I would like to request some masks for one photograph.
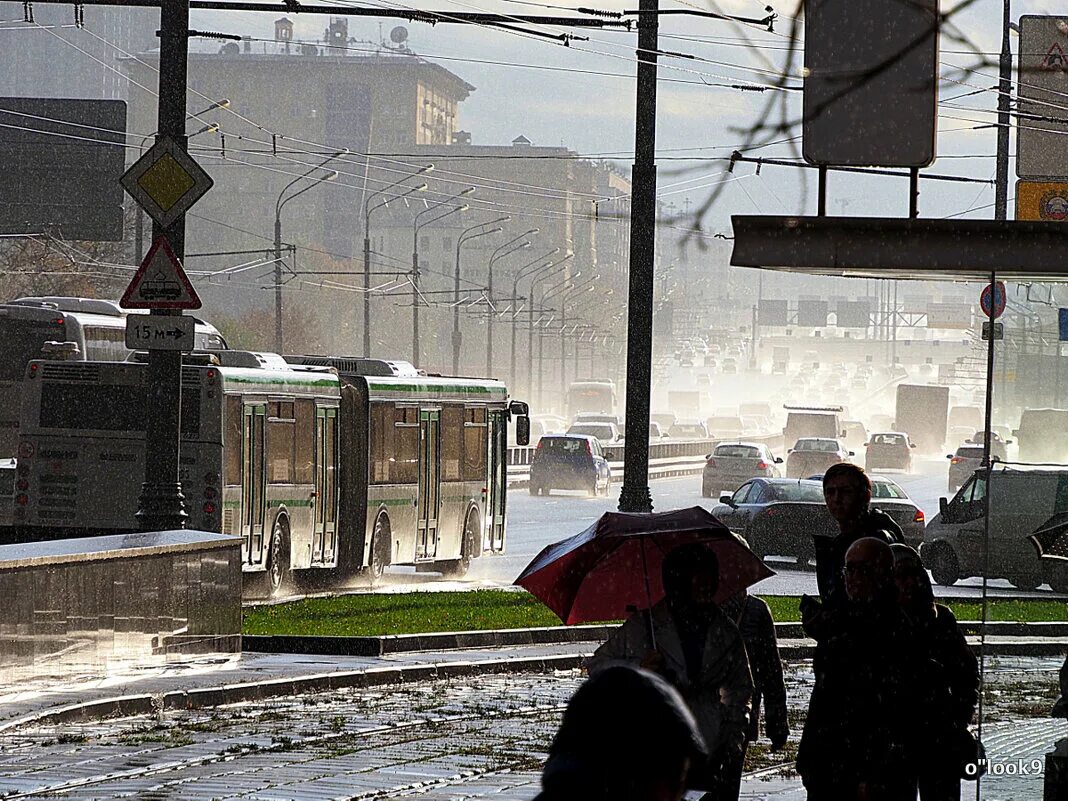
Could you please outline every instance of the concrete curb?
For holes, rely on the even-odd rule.
[[[376,657],[391,654],[427,651],[431,652],[531,645],[574,643],[602,643],[616,626],[608,624],[514,629],[355,637],[248,635],[243,636],[243,650],[257,653],[297,653],[313,655],[358,656]],[[1047,638],[1068,638],[1068,623],[1057,622],[1047,623],[990,622],[986,628],[988,636],[1025,638],[1032,640]],[[776,635],[780,641],[801,640],[805,637],[800,623],[775,623]],[[979,622],[962,620],[960,624],[965,635],[974,636],[979,634]]]
[[[273,679],[189,690],[179,690],[161,694],[137,694],[100,699],[60,707],[9,721],[0,726],[0,735],[31,725],[55,725],[109,717],[123,717],[155,714],[162,710],[188,710],[261,700],[304,693],[330,691],[345,688],[362,688],[511,672],[545,673],[579,668],[589,653],[575,653],[537,657],[462,661],[413,665],[388,665],[352,671],[342,671],[279,679]]]

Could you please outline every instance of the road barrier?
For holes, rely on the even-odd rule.
[[[730,439],[672,440],[651,443],[649,447],[649,478],[660,478],[702,473],[707,456],[719,443],[741,441],[767,445],[774,453],[779,454],[783,448],[783,434],[773,434],[765,436]],[[530,466],[536,446],[513,446],[508,448],[508,486],[523,486],[528,483]],[[612,471],[612,482],[622,482],[624,473],[624,446],[620,444],[602,446]]]

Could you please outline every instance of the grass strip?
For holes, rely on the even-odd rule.
[[[398,594],[366,594],[304,600],[271,606],[251,608],[245,611],[243,629],[246,635],[368,636],[438,632],[541,627],[562,625],[557,617],[529,593],[503,590],[477,590],[464,592],[418,592]],[[1068,604],[1060,600],[992,600],[989,609],[989,619],[993,621],[1044,622],[1068,622]],[[776,622],[799,622],[798,598],[790,596],[762,596],[769,606]],[[979,602],[963,601],[949,604],[960,621],[978,620],[982,611]]]

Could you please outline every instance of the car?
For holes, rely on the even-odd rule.
[[[952,493],[957,491],[974,473],[981,466],[984,448],[977,445],[962,445],[952,454],[948,454],[946,458],[950,460],[948,479],[948,491]]]
[[[970,440],[975,430],[973,427],[965,426],[953,426],[948,429],[947,434],[947,443],[967,444]]]
[[[901,527],[906,544],[918,549],[923,540],[925,528],[925,513],[912,500],[901,486],[889,478],[877,475],[869,475],[872,485],[872,496],[871,507],[876,508],[886,513]]]
[[[573,424],[582,423],[610,423],[621,429],[623,425],[622,421],[616,415],[603,412],[579,412],[574,417]]]
[[[695,440],[708,439],[709,435],[706,427],[704,423],[698,420],[686,419],[680,419],[668,429],[668,437],[675,439]]]
[[[592,435],[545,435],[540,439],[531,462],[530,470],[529,491],[532,496],[549,495],[552,489],[585,490],[590,496],[607,495],[611,476],[611,471],[600,442]]]
[[[838,534],[838,527],[826,507],[821,483],[817,481],[789,479],[756,478],[746,482],[733,493],[722,495],[711,513],[733,532],[743,537],[757,556],[763,558],[770,554],[794,558],[803,567],[814,557],[813,535],[833,537]]]
[[[851,450],[856,450],[864,446],[868,439],[868,433],[862,422],[854,420],[842,420],[842,428],[844,432],[844,443],[847,448]]]
[[[598,440],[601,445],[608,445],[618,443],[623,440],[623,435],[615,423],[609,422],[576,422],[569,427],[565,434],[572,435],[589,436]]]
[[[650,421],[658,424],[665,433],[669,428],[677,422],[677,416],[671,412],[654,412],[650,414]]]
[[[799,438],[788,452],[786,464],[786,477],[797,478],[815,473],[822,473],[833,464],[848,461],[855,453],[846,450],[836,438]]]
[[[710,436],[714,438],[733,439],[740,438],[743,434],[745,428],[742,420],[739,416],[719,415],[709,416],[705,421],[705,426]]]
[[[869,471],[880,469],[898,469],[908,472],[912,472],[912,450],[916,447],[909,439],[907,434],[899,432],[885,432],[872,434],[871,439],[866,443],[865,469]]]
[[[650,421],[649,426],[649,436],[650,442],[657,441],[667,436],[667,435],[658,423],[654,421]]]
[[[777,466],[783,463],[782,458],[774,456],[765,444],[742,442],[719,443],[707,457],[702,476],[702,496],[711,498],[715,490],[722,489],[734,490],[747,480],[756,477],[780,478],[781,474]]]
[[[734,357],[727,357],[722,360],[721,371],[724,374],[738,374],[738,368],[737,359]]]

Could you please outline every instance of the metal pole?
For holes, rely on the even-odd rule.
[[[136,218],[135,225],[135,243],[136,263],[140,264],[144,258],[143,234],[144,226],[144,213],[140,206],[135,203],[135,214]]]
[[[493,320],[494,316],[493,309],[493,260],[492,257],[488,263],[487,280],[487,317],[486,340],[486,364],[485,377],[490,378],[493,373]]]
[[[462,337],[460,325],[460,281],[462,234],[457,239],[454,275],[453,321],[452,344],[452,375],[460,375],[460,369],[459,365]]]
[[[364,285],[363,310],[363,356],[371,358],[370,329],[370,302],[371,244],[369,233],[369,226],[370,214],[365,212],[365,232],[363,247]]]
[[[182,357],[179,351],[151,350],[148,355],[146,397],[146,408],[152,411],[146,415],[145,471],[136,517],[141,530],[184,529],[187,517],[179,475],[180,425]],[[184,151],[188,148],[185,134],[189,21],[189,0],[171,0],[162,5],[160,11],[160,56],[158,118],[157,128],[159,137],[172,137]],[[153,223],[153,239],[165,236],[179,261],[185,256],[185,216],[181,216],[166,229]],[[181,316],[181,311],[153,310],[151,314],[161,316]]]
[[[635,160],[632,171],[632,195],[630,229],[628,320],[626,406],[624,461],[626,466],[618,509],[625,512],[651,512],[653,507],[648,481],[650,393],[651,389],[652,330],[655,259],[656,185],[655,143],[656,121],[658,31],[658,0],[640,0],[639,6],[635,128]]]
[[[412,274],[411,278],[412,288],[412,365],[418,368],[420,359],[419,350],[419,293],[418,289],[419,277],[418,248],[418,229],[416,229],[413,239]]]
[[[274,268],[275,324],[274,347],[275,352],[279,354],[284,353],[283,325],[282,316],[283,311],[282,294],[281,240],[281,231],[280,208],[276,214],[274,230],[274,257],[275,261]]]
[[[516,387],[517,377],[516,347],[518,320],[518,296],[517,291],[518,281],[513,282],[512,305],[512,311],[510,353],[510,386],[514,392]]]

